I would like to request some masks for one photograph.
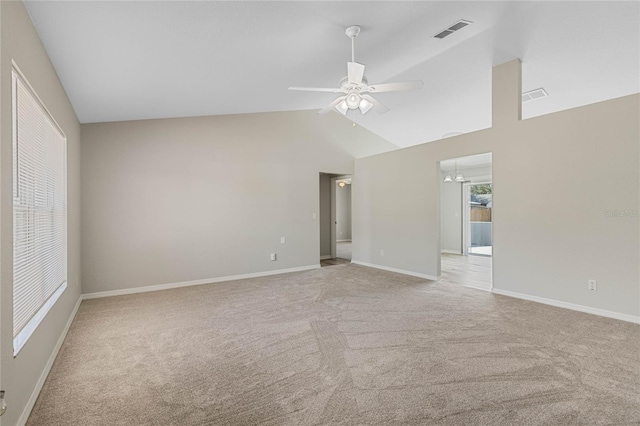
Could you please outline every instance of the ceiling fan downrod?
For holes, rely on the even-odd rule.
[[[361,30],[360,26],[354,25],[356,26],[351,26],[346,29],[345,33],[351,40],[352,51],[351,62],[355,62],[355,39],[359,34]]]

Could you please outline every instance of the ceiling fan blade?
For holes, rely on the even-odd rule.
[[[345,93],[344,89],[338,88],[327,88],[305,87],[289,87],[288,90],[305,91],[325,92],[338,93]]]
[[[367,91],[373,93],[377,93],[395,91],[410,90],[415,89],[419,89],[423,87],[423,82],[420,80],[414,80],[412,81],[401,82],[395,83],[377,84],[368,86]]]
[[[372,109],[378,113],[378,114],[382,114],[389,111],[390,109],[386,106],[371,96],[369,95],[364,94],[360,96],[364,99],[365,99],[373,105]]]
[[[342,96],[340,97],[339,97],[330,104],[318,111],[319,116],[320,115],[325,114],[329,112],[334,108],[341,102],[346,99],[346,96]]]
[[[360,64],[355,62],[348,62],[348,82],[352,84],[361,84],[364,75],[365,65]]]

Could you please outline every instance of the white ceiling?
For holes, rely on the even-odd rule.
[[[27,1],[27,9],[82,123],[173,117],[313,109],[322,107],[333,99],[333,94],[287,91],[288,86],[335,86],[346,73],[346,63],[350,58],[350,43],[343,29],[355,23],[363,28],[356,42],[356,60],[367,65],[366,74],[370,83],[422,79],[426,86],[420,91],[378,94],[377,98],[393,109],[385,115],[350,113],[349,118],[397,145],[408,146],[441,138],[445,135],[491,127],[491,67],[519,56],[523,61],[523,91],[544,87],[550,97],[523,104],[523,114],[526,118],[640,92],[640,2],[464,2],[452,1],[414,2],[247,2]],[[430,37],[461,18],[475,23],[441,41]]]

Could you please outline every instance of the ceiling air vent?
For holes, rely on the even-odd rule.
[[[529,91],[522,94],[522,103],[527,102],[538,99],[548,96],[547,92],[542,88],[541,88]]]
[[[443,39],[453,33],[471,24],[473,22],[465,20],[460,20],[449,27],[441,31],[432,37],[439,39]]]

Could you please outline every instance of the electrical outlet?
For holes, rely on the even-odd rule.
[[[277,254],[275,253],[271,253],[270,258],[271,261],[276,261],[277,259]]]
[[[380,251],[380,256],[384,256],[384,251],[382,248]]]
[[[597,291],[597,282],[598,281],[590,279],[592,280],[588,280],[588,289],[592,291]]]
[[[286,239],[283,235],[280,240],[281,244],[285,244],[286,243]]]

